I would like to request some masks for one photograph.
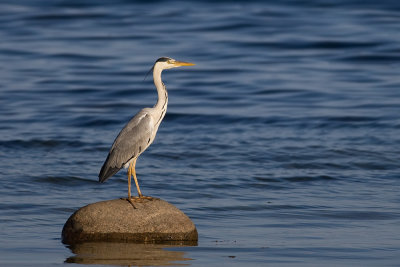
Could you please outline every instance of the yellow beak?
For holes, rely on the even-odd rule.
[[[195,65],[194,63],[186,62],[179,61],[175,61],[174,64],[176,66],[191,66]]]

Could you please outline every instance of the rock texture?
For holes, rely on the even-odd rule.
[[[186,241],[197,241],[198,237],[196,228],[192,221],[181,211],[171,204],[158,198],[152,198],[150,199],[137,199],[129,202],[125,199],[118,199],[94,203],[81,208],[71,215],[65,224],[62,233],[62,242],[69,244],[98,241],[130,242],[145,242]]]

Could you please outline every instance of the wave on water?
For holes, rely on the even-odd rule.
[[[98,183],[98,181],[91,178],[90,179],[81,177],[71,176],[46,176],[42,177],[36,177],[31,179],[36,183],[40,184],[44,184],[60,186],[80,186],[94,184]]]
[[[48,148],[69,147],[82,147],[86,144],[85,143],[78,141],[61,140],[47,139],[37,139],[23,140],[17,139],[19,140],[10,140],[6,141],[0,140],[0,147],[18,149],[42,148]]]

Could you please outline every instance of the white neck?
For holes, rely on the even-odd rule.
[[[167,108],[168,100],[168,94],[164,84],[163,83],[161,79],[161,74],[163,69],[157,64],[154,66],[153,75],[154,83],[157,89],[158,96],[158,100],[154,108],[158,114],[160,112],[160,116],[164,117]]]

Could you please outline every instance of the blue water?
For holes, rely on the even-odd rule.
[[[97,175],[115,137],[129,119],[142,108],[154,106],[157,96],[150,76],[143,82],[146,73],[158,57],[165,56],[196,63],[195,67],[166,70],[162,77],[169,91],[169,108],[154,143],[137,161],[137,172],[143,194],[159,197],[174,204],[192,218],[199,232],[199,246],[145,247],[150,256],[161,252],[158,264],[184,264],[195,266],[399,266],[400,255],[400,1],[289,1],[171,1],[5,1],[0,4],[0,266],[52,266],[77,261],[82,255],[62,244],[60,236],[63,224],[75,210],[90,203],[127,196],[126,174],[123,170],[104,184],[97,183]],[[93,260],[80,263],[136,265],[157,264],[143,260],[140,252],[135,259],[122,263],[116,258],[108,262]],[[133,253],[142,250],[126,248]]]

